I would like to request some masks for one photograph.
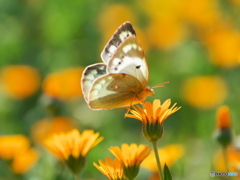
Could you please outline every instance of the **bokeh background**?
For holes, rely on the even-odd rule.
[[[163,101],[169,98],[183,108],[165,121],[165,134],[157,146],[162,147],[173,144],[183,145],[185,152],[183,156],[170,167],[174,179],[194,180],[211,179],[209,173],[214,170],[215,155],[220,147],[214,139],[214,133],[216,129],[216,110],[223,105],[227,105],[230,109],[233,130],[236,137],[240,132],[240,64],[240,0],[161,0],[122,1],[74,0],[69,1],[61,0],[0,0],[0,135],[22,135],[27,139],[29,146],[35,150],[35,162],[32,167],[24,171],[9,168],[8,162],[0,158],[0,179],[33,179],[37,180],[68,179],[73,179],[70,173],[59,164],[56,158],[49,153],[42,145],[44,139],[54,132],[65,131],[76,128],[81,131],[85,129],[93,129],[105,139],[88,154],[88,162],[82,174],[83,179],[106,179],[91,163],[112,155],[107,149],[111,146],[118,146],[124,143],[151,144],[141,136],[141,123],[133,119],[124,118],[125,108],[119,109],[96,111],[89,109],[81,94],[80,82],[82,70],[88,65],[101,62],[100,54],[103,48],[116,29],[125,21],[131,22],[145,51],[150,73],[149,87],[163,82],[170,81],[164,88],[157,88],[154,96],[147,99],[151,101],[156,97]],[[147,179],[151,172],[141,168],[140,174],[137,179]],[[18,166],[24,166],[24,162]]]

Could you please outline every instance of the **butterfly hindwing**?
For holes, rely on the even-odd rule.
[[[104,48],[101,54],[101,56],[102,60],[106,63],[108,63],[108,62],[111,58],[117,49],[118,47],[127,37],[132,36],[136,36],[135,30],[133,28],[130,22],[125,22],[117,29],[107,44]]]
[[[91,88],[93,83],[97,78],[106,74],[106,65],[103,63],[98,63],[96,64],[91,65],[87,67],[86,67],[83,73],[82,80],[81,79],[82,86],[82,90],[85,100],[88,101],[88,98],[89,92]]]
[[[148,78],[148,71],[147,64],[146,62],[144,53],[142,48],[140,44],[135,36],[131,36],[127,38],[126,38],[124,42],[120,45],[115,53],[109,61],[108,65],[107,66],[107,72],[110,73],[123,73],[131,75],[138,79],[142,84],[142,86],[146,86]]]
[[[107,109],[119,107],[129,106],[133,101],[135,96],[141,92],[142,90],[142,85],[137,79],[130,75],[126,74],[107,74],[95,80],[90,91],[89,96],[89,106],[93,109]]]

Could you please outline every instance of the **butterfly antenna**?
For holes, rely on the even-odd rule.
[[[154,86],[151,88],[155,88],[164,87],[165,84],[169,84],[170,82],[168,80],[167,82],[161,83]]]

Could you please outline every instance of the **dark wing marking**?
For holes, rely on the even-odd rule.
[[[147,85],[148,77],[148,69],[143,49],[135,36],[130,36],[121,44],[115,53],[109,61],[108,65],[107,66],[107,73],[123,73],[131,75],[138,79],[142,84],[142,86],[146,86]]]
[[[106,63],[108,63],[109,60],[113,55],[118,47],[127,37],[132,36],[136,36],[136,33],[134,29],[133,28],[132,24],[129,22],[125,22],[118,28],[110,39],[104,48],[101,54],[101,56],[102,60]]]

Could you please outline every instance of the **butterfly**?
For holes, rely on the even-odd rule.
[[[130,106],[136,104],[141,103],[149,96],[154,94],[153,88],[147,86],[149,73],[148,68],[143,49],[138,40],[136,34],[135,30],[130,22],[125,22],[117,29],[102,51],[101,56],[103,63],[99,63],[91,65],[86,67],[82,75],[81,84],[83,95],[85,100],[88,104],[91,109],[110,109],[114,108]]]

